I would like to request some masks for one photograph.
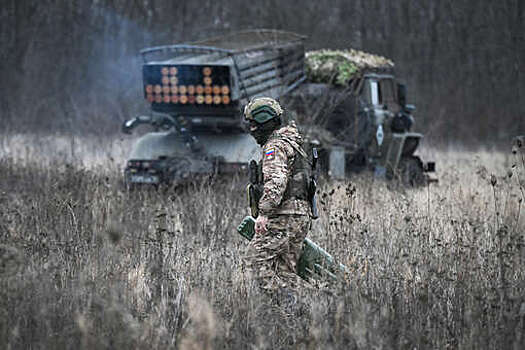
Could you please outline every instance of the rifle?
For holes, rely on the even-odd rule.
[[[308,189],[309,197],[309,201],[311,205],[312,215],[313,220],[318,218],[317,201],[316,193],[317,185],[317,165],[318,157],[317,148],[313,147],[312,150],[312,172],[310,178]]]
[[[249,164],[249,178],[250,182],[247,186],[247,190],[248,200],[250,207],[252,217],[257,218],[258,216],[258,203],[260,198],[262,194],[262,188],[261,190],[262,182],[262,175],[259,170],[259,166],[255,160],[251,160]]]
[[[349,273],[347,267],[340,263],[337,263],[333,257],[315,243],[309,239],[305,237],[301,254],[297,266],[297,274],[302,278],[307,281],[311,279],[316,279],[328,277],[334,280],[337,280],[337,274],[344,273]],[[246,216],[237,228],[237,232],[246,239],[251,240],[255,233],[255,219],[251,216]]]

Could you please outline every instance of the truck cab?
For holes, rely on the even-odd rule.
[[[406,86],[396,81],[395,76],[391,71],[366,72],[352,80],[344,86],[306,82],[293,92],[292,97],[287,101],[298,114],[308,139],[321,149],[321,166],[332,178],[344,178],[361,171],[372,171],[376,177],[391,179],[398,178],[406,185],[419,185],[430,179],[426,173],[434,171],[435,167],[433,162],[424,162],[414,154],[423,135],[412,131],[414,123],[413,113],[415,106],[406,103]]]
[[[395,80],[394,76],[386,74],[368,74],[364,76],[365,81],[361,99],[365,102],[365,111],[369,113],[373,132],[367,152],[368,159],[373,163],[374,172],[377,176],[394,177],[400,177],[403,181],[412,184],[419,184],[424,182],[424,172],[434,171],[434,163],[423,163],[420,158],[414,155],[423,135],[411,131],[414,121],[412,114],[416,107],[406,104],[406,87]]]

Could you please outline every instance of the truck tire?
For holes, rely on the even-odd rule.
[[[399,164],[398,171],[398,176],[400,181],[403,185],[408,186],[417,187],[425,184],[425,178],[422,161],[419,157],[415,156],[408,157],[402,157]]]

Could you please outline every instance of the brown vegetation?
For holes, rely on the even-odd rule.
[[[440,167],[440,183],[417,189],[406,189],[362,176],[348,182],[324,183],[320,195],[322,217],[315,224],[310,237],[350,268],[351,273],[329,291],[301,292],[301,300],[292,317],[287,309],[270,305],[242,268],[241,258],[247,243],[235,233],[236,224],[248,213],[243,190],[246,179],[214,179],[179,189],[151,190],[128,192],[122,189],[116,149],[110,154],[99,153],[93,163],[71,162],[58,153],[43,162],[33,155],[14,152],[21,136],[4,135],[0,168],[0,341],[2,348],[162,349],[255,348],[447,348],[521,349],[525,343],[524,244],[525,221],[523,215],[525,175],[523,153],[463,152],[441,152],[433,155]],[[76,140],[77,147],[87,153],[98,148]]]

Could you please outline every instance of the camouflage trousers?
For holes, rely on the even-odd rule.
[[[301,253],[304,241],[311,225],[311,218],[306,215],[280,215],[277,217],[269,218],[267,225],[267,232],[263,234],[256,234],[250,243],[245,259],[246,264],[261,288],[266,291],[275,291],[287,288],[295,289],[304,287],[308,284],[296,274],[297,268],[297,263]]]

